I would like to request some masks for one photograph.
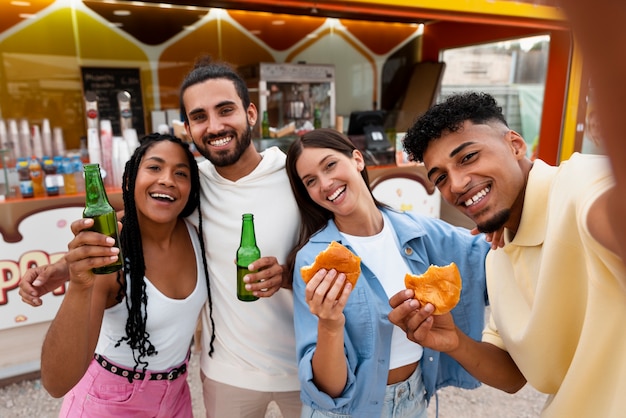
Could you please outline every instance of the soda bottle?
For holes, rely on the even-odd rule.
[[[83,214],[83,218],[90,218],[94,219],[94,225],[90,230],[104,234],[114,238],[116,247],[120,248],[117,261],[105,266],[91,269],[94,274],[109,274],[120,270],[123,266],[123,257],[119,243],[119,238],[116,213],[108,200],[101,175],[99,164],[84,164],[86,205]]]
[[[269,112],[265,111],[263,113],[262,122],[261,126],[262,132],[261,131],[262,138],[270,138],[270,126],[268,113]]]
[[[28,164],[29,171],[32,184],[33,193],[35,197],[45,197],[44,176],[41,164],[37,158],[37,157],[33,155],[30,160]]]
[[[77,193],[77,185],[75,176],[74,171],[74,166],[71,161],[69,157],[64,157],[61,164],[65,193],[69,195]],[[82,178],[81,181],[82,184]]]
[[[34,197],[33,186],[32,180],[31,180],[28,162],[25,158],[21,157],[17,159],[17,168],[19,183],[20,191],[22,198],[30,198]]]
[[[45,187],[45,191],[48,196],[55,196],[59,195],[59,187],[57,179],[57,168],[52,158],[46,156],[43,159],[43,171],[45,174],[44,183]]]
[[[237,251],[236,259],[237,269],[237,298],[242,301],[255,301],[259,298],[254,296],[252,292],[245,289],[245,284],[242,277],[252,272],[248,268],[249,265],[261,257],[260,251],[256,243],[253,218],[253,214],[242,214],[242,228],[240,245]]]

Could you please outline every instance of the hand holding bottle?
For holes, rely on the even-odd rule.
[[[90,218],[83,218],[73,222],[71,228],[75,235],[74,239],[68,244],[68,251],[64,258],[69,270],[70,280],[73,284],[89,287],[93,286],[93,282],[97,277],[93,270],[99,268],[113,264],[119,261],[120,251],[115,245],[116,243],[115,239],[107,235],[92,230],[94,223],[94,219]]]
[[[262,257],[252,263],[251,266],[253,272],[246,275],[247,280],[244,281],[245,289],[252,293],[256,298],[265,298],[270,297],[276,293],[282,287],[286,287],[291,288],[291,281],[287,277],[287,270],[286,266],[279,264],[276,257],[270,256]]]
[[[272,256],[261,257],[260,251],[256,243],[253,218],[253,214],[244,214],[242,217],[242,230],[240,246],[237,251],[236,257],[237,277],[237,296],[239,300],[248,302],[257,300],[261,297],[269,297],[276,293],[283,285],[283,283],[291,283],[285,276],[287,270],[284,266],[279,264],[277,258]]]

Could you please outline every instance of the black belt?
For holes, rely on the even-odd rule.
[[[112,373],[126,378],[130,381],[135,380],[144,380],[148,374],[150,380],[167,380],[172,381],[183,375],[186,371],[187,366],[186,362],[181,365],[166,372],[156,373],[146,373],[129,370],[123,368],[112,364],[104,357],[96,353],[93,358],[98,362],[98,364],[108,371]]]

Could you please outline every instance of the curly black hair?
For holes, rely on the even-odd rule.
[[[447,133],[455,132],[462,128],[464,122],[468,120],[475,124],[484,124],[491,121],[498,121],[509,127],[500,107],[492,96],[486,93],[472,92],[466,92],[448,97],[444,102],[434,105],[416,120],[412,127],[408,129],[406,134],[402,141],[403,146],[408,155],[410,160],[423,161],[423,156],[430,142]]]

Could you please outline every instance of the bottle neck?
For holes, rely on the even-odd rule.
[[[85,174],[85,185],[86,207],[98,207],[109,208],[111,207],[108,200],[101,175],[99,166],[85,165],[84,176]]]
[[[244,218],[243,221],[242,227],[241,242],[241,246],[256,246],[256,242],[255,235],[253,219],[251,218]]]

